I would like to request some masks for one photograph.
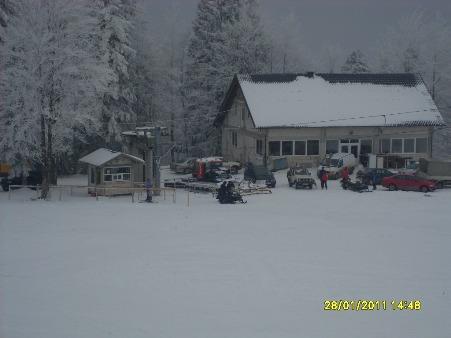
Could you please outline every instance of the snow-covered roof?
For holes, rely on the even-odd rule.
[[[81,158],[79,161],[95,166],[100,166],[112,160],[121,155],[123,155],[133,160],[138,162],[145,163],[145,161],[139,158],[132,155],[120,152],[113,151],[105,148],[100,148],[95,151]]]
[[[406,126],[429,125],[443,125],[444,121],[425,85],[419,76],[412,74],[318,74],[309,73],[301,74],[238,75],[237,78],[252,116],[256,128],[275,127],[373,126]]]

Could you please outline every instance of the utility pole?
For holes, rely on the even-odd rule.
[[[155,127],[154,130],[155,135],[154,136],[155,143],[154,145],[154,149],[153,166],[155,166],[155,170],[153,170],[153,171],[155,175],[153,182],[154,182],[153,187],[156,189],[154,193],[158,196],[160,193],[159,189],[160,189],[160,167],[161,145],[161,128],[159,127]]]

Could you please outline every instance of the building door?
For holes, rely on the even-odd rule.
[[[357,159],[359,155],[359,140],[357,139],[341,139],[340,142],[340,151],[343,153],[352,153]]]
[[[353,157],[358,158],[359,152],[359,146],[357,145],[351,145],[350,148],[350,152],[355,156]]]

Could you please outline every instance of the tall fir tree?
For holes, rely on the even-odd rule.
[[[370,72],[370,70],[365,57],[363,53],[359,50],[356,50],[351,53],[346,60],[344,65],[342,67],[342,72],[347,73],[366,73]]]
[[[119,148],[120,134],[122,130],[122,124],[135,122],[136,118],[133,108],[134,103],[136,99],[130,80],[130,75],[131,61],[135,55],[135,51],[132,47],[131,34],[136,6],[136,0],[96,0],[95,5],[99,10],[98,45],[98,57],[109,69],[112,78],[108,84],[108,90],[101,99],[103,103],[103,124],[104,122],[103,135],[105,140],[108,145],[114,148]]]
[[[260,72],[267,67],[268,61],[269,47],[259,21],[256,0],[201,0],[198,6],[197,15],[193,24],[193,33],[187,49],[188,63],[187,61],[184,83],[184,99],[186,103],[184,116],[185,132],[185,146],[193,155],[201,155],[216,151],[216,142],[208,139],[214,130],[212,125],[225,91],[235,73],[253,73]],[[208,149],[208,143],[214,147]]]

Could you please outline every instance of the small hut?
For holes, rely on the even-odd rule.
[[[144,165],[145,161],[132,155],[103,148],[100,148],[95,151],[81,158],[79,161],[88,165],[88,179],[89,193],[95,193],[99,195],[118,195],[131,193],[133,189],[126,189],[142,186],[143,182]]]

